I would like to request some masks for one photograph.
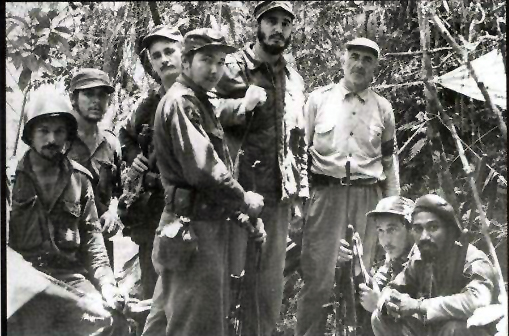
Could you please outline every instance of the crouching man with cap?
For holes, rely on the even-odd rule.
[[[27,113],[27,120],[21,139],[31,147],[20,161],[17,167],[12,195],[12,207],[9,226],[9,245],[34,267],[39,271],[70,287],[81,296],[88,296],[111,311],[122,309],[124,301],[119,292],[108,260],[100,223],[97,213],[91,180],[92,176],[88,170],[79,164],[67,158],[66,154],[77,135],[77,121],[71,113],[72,109],[70,102],[59,94],[52,92],[52,96],[38,95],[31,103]],[[28,305],[21,308],[9,321],[9,335],[22,335],[31,336],[34,324],[38,326],[38,335],[126,335],[125,325],[120,318],[116,324],[111,316],[94,322],[83,318],[83,312],[71,303],[63,304],[50,300],[45,301],[39,300],[37,305]]]
[[[412,230],[418,249],[411,257],[408,265],[382,292],[378,307],[372,315],[372,327],[376,336],[397,335],[476,336],[490,335],[487,330],[479,328],[467,328],[467,320],[477,308],[485,306],[497,301],[498,297],[494,268],[486,255],[463,238],[462,230],[451,205],[439,196],[430,194],[417,199],[412,215]]]
[[[224,139],[224,133],[206,93],[217,84],[223,73],[225,55],[236,49],[226,44],[223,35],[207,27],[188,32],[184,37],[182,55],[182,73],[164,96],[157,109],[154,122],[154,142],[158,167],[165,194],[165,205],[156,234],[153,254],[154,266],[161,271],[162,286],[166,301],[164,307],[168,322],[166,335],[192,336],[205,335],[226,336],[228,329],[229,287],[228,244],[231,222],[227,219],[235,212],[240,210],[252,218],[257,218],[263,207],[263,197],[253,192],[246,192],[232,176],[233,166]]]
[[[375,209],[367,214],[374,222],[376,226],[379,242],[385,253],[385,260],[382,260],[380,264],[374,264],[370,273],[374,273],[373,277],[367,277],[367,283],[359,283],[359,302],[363,309],[358,308],[358,315],[359,327],[358,331],[362,330],[362,335],[366,336],[372,335],[371,318],[372,313],[376,308],[377,303],[380,297],[380,290],[382,289],[401,272],[408,263],[409,258],[413,250],[414,242],[411,227],[411,216],[414,206],[414,202],[407,198],[400,196],[392,196],[381,199],[378,203]],[[341,246],[339,252],[338,260],[341,262],[352,260],[352,251],[346,240],[341,240]],[[359,246],[363,246],[359,239],[358,241]]]

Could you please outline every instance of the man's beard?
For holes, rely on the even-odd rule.
[[[257,33],[257,37],[263,50],[269,54],[274,55],[278,55],[282,54],[285,49],[289,46],[291,40],[291,36],[286,39],[282,38],[284,39],[284,45],[282,46],[274,45],[270,45],[265,42],[266,38],[267,38],[266,34],[261,31],[260,27],[259,26]]]
[[[60,162],[65,156],[64,152],[63,154],[64,149],[58,151],[58,146],[48,145],[41,148],[40,152],[36,152],[40,155],[39,156],[48,161],[56,162]],[[45,149],[51,150],[54,154],[50,156],[45,154]]]
[[[106,111],[102,111],[101,115],[97,117],[95,116],[85,115],[85,114],[81,112],[80,108],[79,107],[76,109],[77,113],[81,116],[81,118],[88,122],[92,123],[96,123],[100,122],[104,118],[105,112]]]
[[[437,245],[429,241],[425,241],[423,242],[419,242],[418,245],[421,257],[422,260],[426,263],[430,263],[435,261],[438,255],[438,249]]]

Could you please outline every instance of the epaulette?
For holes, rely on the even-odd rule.
[[[86,168],[77,162],[71,159],[69,159],[73,169],[78,171],[86,175],[91,180],[93,180],[93,177],[90,171]]]

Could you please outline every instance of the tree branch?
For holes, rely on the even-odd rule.
[[[470,74],[475,81],[483,96],[487,104],[490,108],[492,112],[496,115],[499,121],[499,125],[504,141],[507,141],[507,129],[502,114],[493,102],[483,82],[480,81],[474,69],[471,64],[470,60],[462,55],[469,51],[460,47],[460,46],[452,36],[436,13],[434,13],[431,17],[436,26],[448,42],[453,48],[468,69]]]
[[[157,3],[154,1],[149,1],[148,3],[151,13],[153,21],[156,26],[162,24],[161,16],[160,15],[157,7]]]
[[[424,52],[421,50],[417,51],[401,52],[387,53],[383,54],[383,57],[392,56],[415,56],[420,55]],[[447,50],[451,50],[454,48],[450,47],[440,47],[442,48],[438,48],[426,51],[429,53],[433,53],[442,51]]]

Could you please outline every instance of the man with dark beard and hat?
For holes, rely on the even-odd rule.
[[[462,230],[451,205],[439,196],[428,194],[417,199],[412,215],[412,229],[418,250],[411,258],[407,267],[383,290],[377,308],[372,316],[372,327],[376,336],[391,335],[415,336],[420,335],[455,336],[481,336],[491,334],[483,328],[467,328],[467,320],[477,308],[486,306],[498,300],[498,296],[494,269],[486,254],[462,239]]]
[[[110,96],[114,89],[107,74],[102,70],[91,68],[83,68],[77,72],[71,80],[69,92],[70,91],[71,101],[78,124],[78,130],[77,137],[68,154],[70,158],[81,164],[91,172],[93,177],[92,182],[95,195],[97,210],[102,226],[105,243],[110,263],[113,268],[113,242],[109,240],[120,228],[120,223],[117,212],[118,198],[121,192],[120,171],[120,162],[121,152],[119,140],[113,133],[100,127],[99,123],[103,118],[110,102]]]
[[[254,16],[257,21],[257,37],[255,43],[248,43],[242,50],[227,56],[225,73],[216,87],[218,96],[225,99],[218,104],[218,114],[227,135],[240,143],[243,155],[237,155],[232,151],[233,157],[238,157],[238,180],[245,189],[254,190],[264,197],[265,207],[261,214],[268,237],[261,249],[261,259],[258,267],[250,267],[255,263],[246,263],[242,303],[242,331],[249,335],[270,335],[279,317],[283,294],[283,273],[292,203],[308,196],[307,179],[307,160],[303,129],[304,83],[299,73],[285,61],[283,53],[290,43],[295,16],[290,1],[260,1],[254,9]],[[257,249],[248,242],[246,260],[256,260]]]

